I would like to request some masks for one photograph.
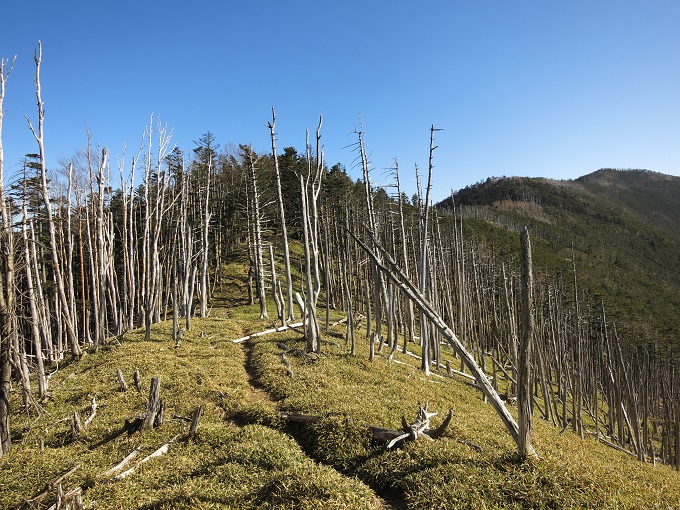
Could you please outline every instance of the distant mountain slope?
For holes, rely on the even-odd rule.
[[[627,211],[653,226],[663,229],[675,235],[680,237],[680,177],[673,176],[644,170],[624,170],[602,169],[579,178],[574,181],[586,190],[610,201],[618,204]]]
[[[633,328],[645,342],[662,339],[662,343],[680,344],[680,178],[646,171],[600,170],[573,181],[557,181],[540,178],[493,178],[458,191],[453,198],[457,208],[468,221],[471,230],[495,246],[508,246],[508,235],[527,225],[537,241],[535,263],[539,272],[548,275],[569,272],[572,245],[576,255],[579,283],[593,296],[602,296],[609,312]],[[452,207],[450,199],[438,204],[443,210]]]

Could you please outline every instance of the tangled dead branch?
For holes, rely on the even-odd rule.
[[[369,427],[369,429],[376,438],[387,443],[387,448],[390,449],[397,445],[407,441],[415,441],[423,438],[430,441],[440,437],[445,433],[451,421],[453,413],[450,409],[447,416],[439,427],[435,429],[430,429],[430,418],[434,417],[437,413],[428,411],[428,402],[423,407],[419,402],[416,418],[414,422],[409,424],[404,416],[402,419],[402,430],[396,430],[379,427]]]

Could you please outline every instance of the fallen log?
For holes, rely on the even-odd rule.
[[[135,458],[138,456],[141,450],[138,446],[127,456],[118,464],[100,475],[106,477],[111,476],[121,470]]]
[[[373,435],[377,439],[384,443],[388,443],[388,449],[408,438],[412,440],[416,440],[423,437],[427,440],[433,440],[442,437],[448,428],[452,419],[453,413],[451,409],[440,426],[435,429],[429,429],[429,419],[438,413],[431,413],[427,411],[427,403],[424,408],[418,403],[419,411],[415,422],[411,424],[407,423],[405,418],[402,417],[402,430],[397,430],[374,426],[368,426],[367,428]],[[290,422],[305,425],[309,425],[319,422],[322,418],[321,416],[292,413],[280,412],[279,415]],[[476,448],[482,448],[478,446],[469,444]]]
[[[83,508],[82,497],[83,487],[79,486],[72,489],[65,493],[64,493],[60,483],[57,487],[57,501],[46,510],[58,510],[66,508],[70,508],[74,510],[82,510]]]
[[[452,418],[452,410],[450,410],[448,416],[440,426],[436,429],[430,429],[430,418],[438,413],[428,412],[428,403],[423,407],[419,402],[416,419],[413,423],[409,424],[403,416],[402,419],[402,431],[394,431],[395,433],[388,443],[386,448],[390,449],[398,444],[407,440],[415,441],[421,438],[432,440],[442,436],[445,432]],[[385,429],[379,437],[387,437],[391,434],[384,432],[390,429]]]
[[[296,323],[269,329],[248,335],[231,341],[234,343],[241,343],[250,339],[265,335],[287,330],[289,329],[303,326],[305,324],[301,322]]]
[[[154,458],[159,457],[168,452],[170,445],[179,437],[179,433],[171,439],[165,444],[149,455],[138,462],[132,467],[125,471],[115,476],[113,479],[116,480],[124,479],[134,473],[137,468],[138,468],[143,464]]]
[[[451,377],[455,375],[459,376],[476,383],[476,378],[469,374],[450,368],[450,364],[447,359],[447,375]],[[407,351],[401,353],[420,360],[423,358],[417,354]],[[436,362],[432,360],[432,364],[436,364]]]

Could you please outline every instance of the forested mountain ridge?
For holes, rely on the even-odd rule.
[[[578,281],[597,299],[602,298],[609,312],[633,330],[641,343],[679,344],[680,331],[680,178],[643,170],[619,170],[603,169],[574,180],[560,181],[538,178],[505,177],[489,179],[458,191],[453,197],[456,208],[468,221],[471,228],[498,249],[502,249],[509,232],[514,232],[527,225],[538,242],[539,251],[533,262],[547,274],[565,273],[572,270],[570,262],[572,247],[575,255]],[[439,203],[440,209],[451,209],[451,198]]]
[[[576,179],[574,183],[602,198],[618,204],[624,209],[650,225],[667,231],[680,237],[680,177],[644,170],[626,170],[602,169]]]

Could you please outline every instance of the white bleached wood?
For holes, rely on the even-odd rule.
[[[114,477],[114,480],[120,480],[126,478],[132,474],[143,464],[153,459],[161,456],[168,452],[170,445],[180,436],[178,434],[165,444],[148,456],[137,462],[134,466],[127,470]]]

